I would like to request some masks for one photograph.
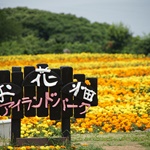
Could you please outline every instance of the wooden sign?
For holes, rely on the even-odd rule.
[[[29,117],[34,116],[45,117],[49,115],[51,120],[62,120],[62,137],[70,137],[70,117],[74,116],[76,118],[84,118],[88,109],[92,106],[97,106],[98,102],[97,95],[97,78],[86,78],[84,74],[77,74],[73,75],[73,68],[64,66],[60,67],[60,69],[49,69],[47,64],[38,64],[36,68],[32,66],[25,66],[22,71],[22,67],[12,67],[12,73],[7,70],[0,70],[0,116],[12,116],[12,141],[16,143],[16,138],[20,138],[20,120],[25,116]],[[88,79],[91,85],[86,85],[84,81]],[[78,82],[72,82],[75,78]],[[48,111],[49,105],[50,107],[50,111]],[[18,128],[15,127],[18,126]]]

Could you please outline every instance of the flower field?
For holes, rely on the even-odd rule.
[[[73,67],[75,73],[82,73],[86,75],[86,77],[98,77],[98,106],[90,108],[84,119],[77,119],[71,118],[71,132],[74,133],[97,132],[101,134],[108,132],[128,132],[136,130],[143,130],[150,129],[150,58],[143,55],[119,54],[97,54],[83,53],[81,54],[50,54],[31,56],[33,55],[15,56],[6,56],[0,57],[0,70],[9,69],[10,71],[12,66],[25,66],[29,65],[35,66],[39,63],[47,63],[49,66],[49,68],[58,68],[61,66],[69,66]],[[59,121],[49,120],[48,117],[43,118],[35,117],[29,118],[25,117],[22,119],[21,134],[22,137],[32,137],[45,136],[60,135],[60,130],[61,124]],[[0,119],[5,119],[6,117],[1,116]]]

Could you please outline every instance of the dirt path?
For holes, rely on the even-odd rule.
[[[146,150],[144,147],[135,142],[123,142],[125,141],[121,142],[115,142],[111,143],[107,142],[95,141],[88,141],[86,142],[80,142],[81,145],[94,145],[94,147],[101,147],[105,150]],[[107,145],[111,144],[110,145],[110,146]]]
[[[105,150],[145,150],[145,148],[138,144],[135,143],[131,145],[129,144],[130,145],[118,146],[103,146],[102,148]]]

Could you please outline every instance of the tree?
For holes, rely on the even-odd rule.
[[[21,29],[21,24],[17,22],[14,21],[14,20],[6,18],[8,17],[5,12],[6,11],[4,11],[0,9],[0,43],[3,41],[9,40],[20,36],[21,35],[22,27]]]
[[[125,26],[121,23],[117,24],[113,24],[109,27],[108,32],[108,40],[109,40],[106,47],[106,50],[109,50],[106,52],[116,53],[120,53],[124,46],[126,46],[131,39],[132,35],[132,34],[126,26]]]
[[[137,53],[140,53],[141,55],[141,53],[146,55],[150,54],[150,32],[148,35],[144,35],[143,38],[142,36],[140,41],[139,41]]]

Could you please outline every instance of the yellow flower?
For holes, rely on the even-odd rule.
[[[13,147],[12,146],[8,146],[7,149],[9,150],[13,150]]]
[[[30,149],[35,150],[36,150],[36,147],[32,145],[30,148]]]
[[[115,130],[110,131],[113,133],[116,133],[118,131],[114,129]]]
[[[99,134],[104,134],[104,132],[100,131]]]
[[[26,148],[27,147],[23,146],[19,149],[22,150],[26,150]]]
[[[56,146],[55,147],[56,150],[60,150],[62,148],[58,145]]]

